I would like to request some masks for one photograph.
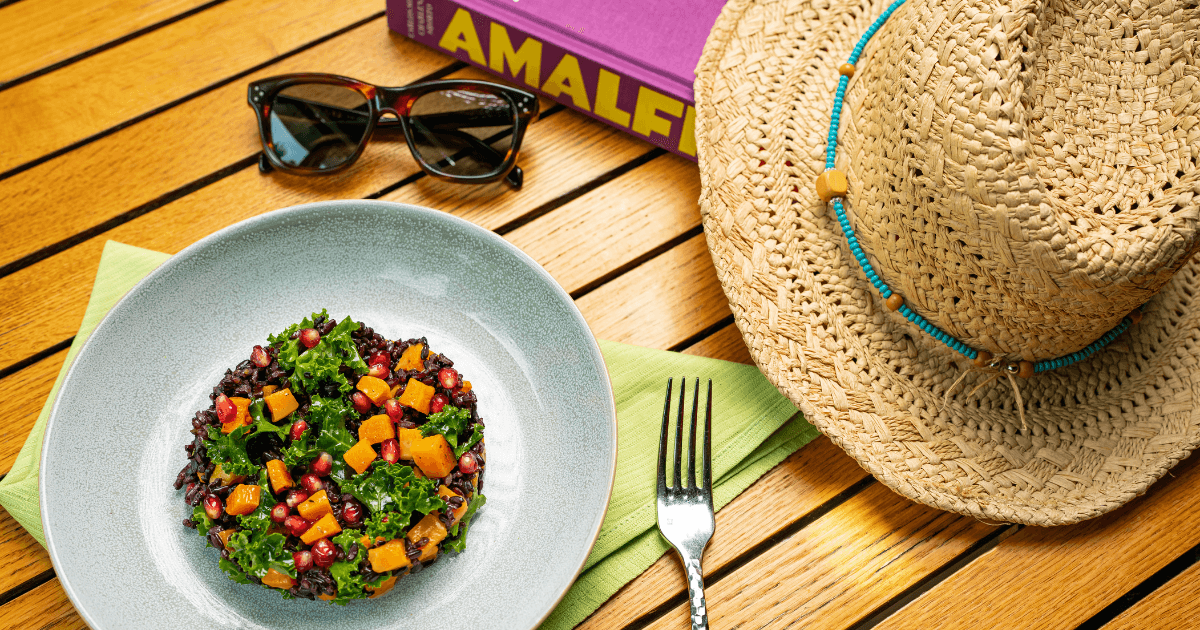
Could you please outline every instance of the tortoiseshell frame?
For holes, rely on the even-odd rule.
[[[385,87],[373,85],[347,77],[321,73],[296,73],[262,79],[249,84],[247,100],[256,113],[263,150],[259,165],[262,172],[268,172],[272,167],[286,172],[302,174],[329,174],[348,168],[361,155],[377,124],[382,128],[400,124],[413,157],[426,173],[441,180],[464,183],[489,183],[503,179],[516,190],[521,188],[524,173],[515,164],[525,129],[537,118],[539,107],[537,97],[532,93],[500,84],[480,81],[458,80],[423,82],[401,87]],[[473,89],[505,98],[512,104],[515,111],[511,145],[497,173],[484,176],[449,175],[423,160],[416,148],[409,116],[412,104],[418,97],[433,92],[454,89]],[[273,100],[279,91],[289,86],[307,83],[343,85],[360,93],[368,102],[370,118],[363,137],[352,156],[342,164],[329,169],[287,166],[276,156],[270,133],[269,117]],[[395,114],[396,120],[380,120],[383,113]]]

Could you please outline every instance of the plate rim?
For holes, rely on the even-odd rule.
[[[82,605],[64,569],[54,542],[47,510],[45,476],[41,474],[49,450],[51,432],[54,427],[63,393],[74,378],[79,361],[101,331],[128,300],[181,262],[195,256],[198,252],[238,232],[255,229],[256,225],[282,215],[347,207],[366,207],[414,212],[457,225],[503,248],[523,262],[545,280],[550,290],[569,306],[568,312],[584,330],[589,350],[602,368],[612,430],[611,451],[604,504],[592,526],[586,551],[580,557],[571,578],[562,588],[548,608],[541,613],[531,629],[539,627],[559,605],[581,574],[600,534],[614,489],[618,454],[618,425],[615,396],[609,371],[595,335],[572,298],[543,266],[523,251],[493,231],[447,212],[413,204],[373,199],[339,199],[304,203],[269,211],[234,223],[209,234],[180,250],[142,278],[105,313],[76,354],[63,379],[47,419],[39,451],[38,482],[39,517],[42,525],[47,551],[59,582],[72,605],[89,627],[97,628],[96,621]]]

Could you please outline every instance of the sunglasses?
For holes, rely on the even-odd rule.
[[[361,154],[375,128],[400,128],[419,167],[434,177],[459,183],[487,183],[504,179],[512,188],[520,190],[524,174],[515,164],[525,129],[537,116],[539,105],[535,94],[498,84],[478,81],[432,81],[401,87],[380,87],[337,75],[307,73],[276,76],[249,83],[248,103],[256,112],[263,149],[258,165],[263,173],[275,169],[296,174],[323,174],[336,172],[350,166]]]

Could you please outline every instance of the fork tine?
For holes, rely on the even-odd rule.
[[[689,441],[688,475],[687,480],[688,487],[693,489],[698,487],[696,472],[696,439],[699,389],[699,379],[696,377],[694,390]]]
[[[658,461],[657,482],[657,487],[658,495],[661,496],[666,489],[665,478],[665,468],[668,438],[669,418],[670,407],[673,379],[669,378],[666,393],[666,399],[664,407],[662,427],[660,435],[660,445]]]
[[[683,433],[684,407],[686,387],[686,379],[682,377],[679,395],[679,405],[676,425],[673,482],[673,487],[677,490],[681,488],[681,473],[683,465],[682,455]]]
[[[706,406],[705,427],[705,431],[703,453],[703,484],[702,488],[707,492],[711,502],[712,479],[711,476],[711,443],[712,399],[712,381],[708,378],[708,388]]]

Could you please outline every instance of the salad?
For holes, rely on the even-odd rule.
[[[197,530],[220,554],[220,566],[234,581],[277,590],[286,598],[321,599],[341,604],[386,593],[396,580],[436,560],[445,551],[463,552],[470,519],[486,500],[479,490],[485,463],[483,423],[476,410],[477,396],[449,358],[433,352],[425,338],[391,342],[353,319],[333,320],[325,310],[268,337],[267,345],[253,347],[249,357],[227,372],[210,394],[211,406],[196,413],[192,421],[193,441],[184,447],[190,459],[173,484],[192,512],[183,525]]]

